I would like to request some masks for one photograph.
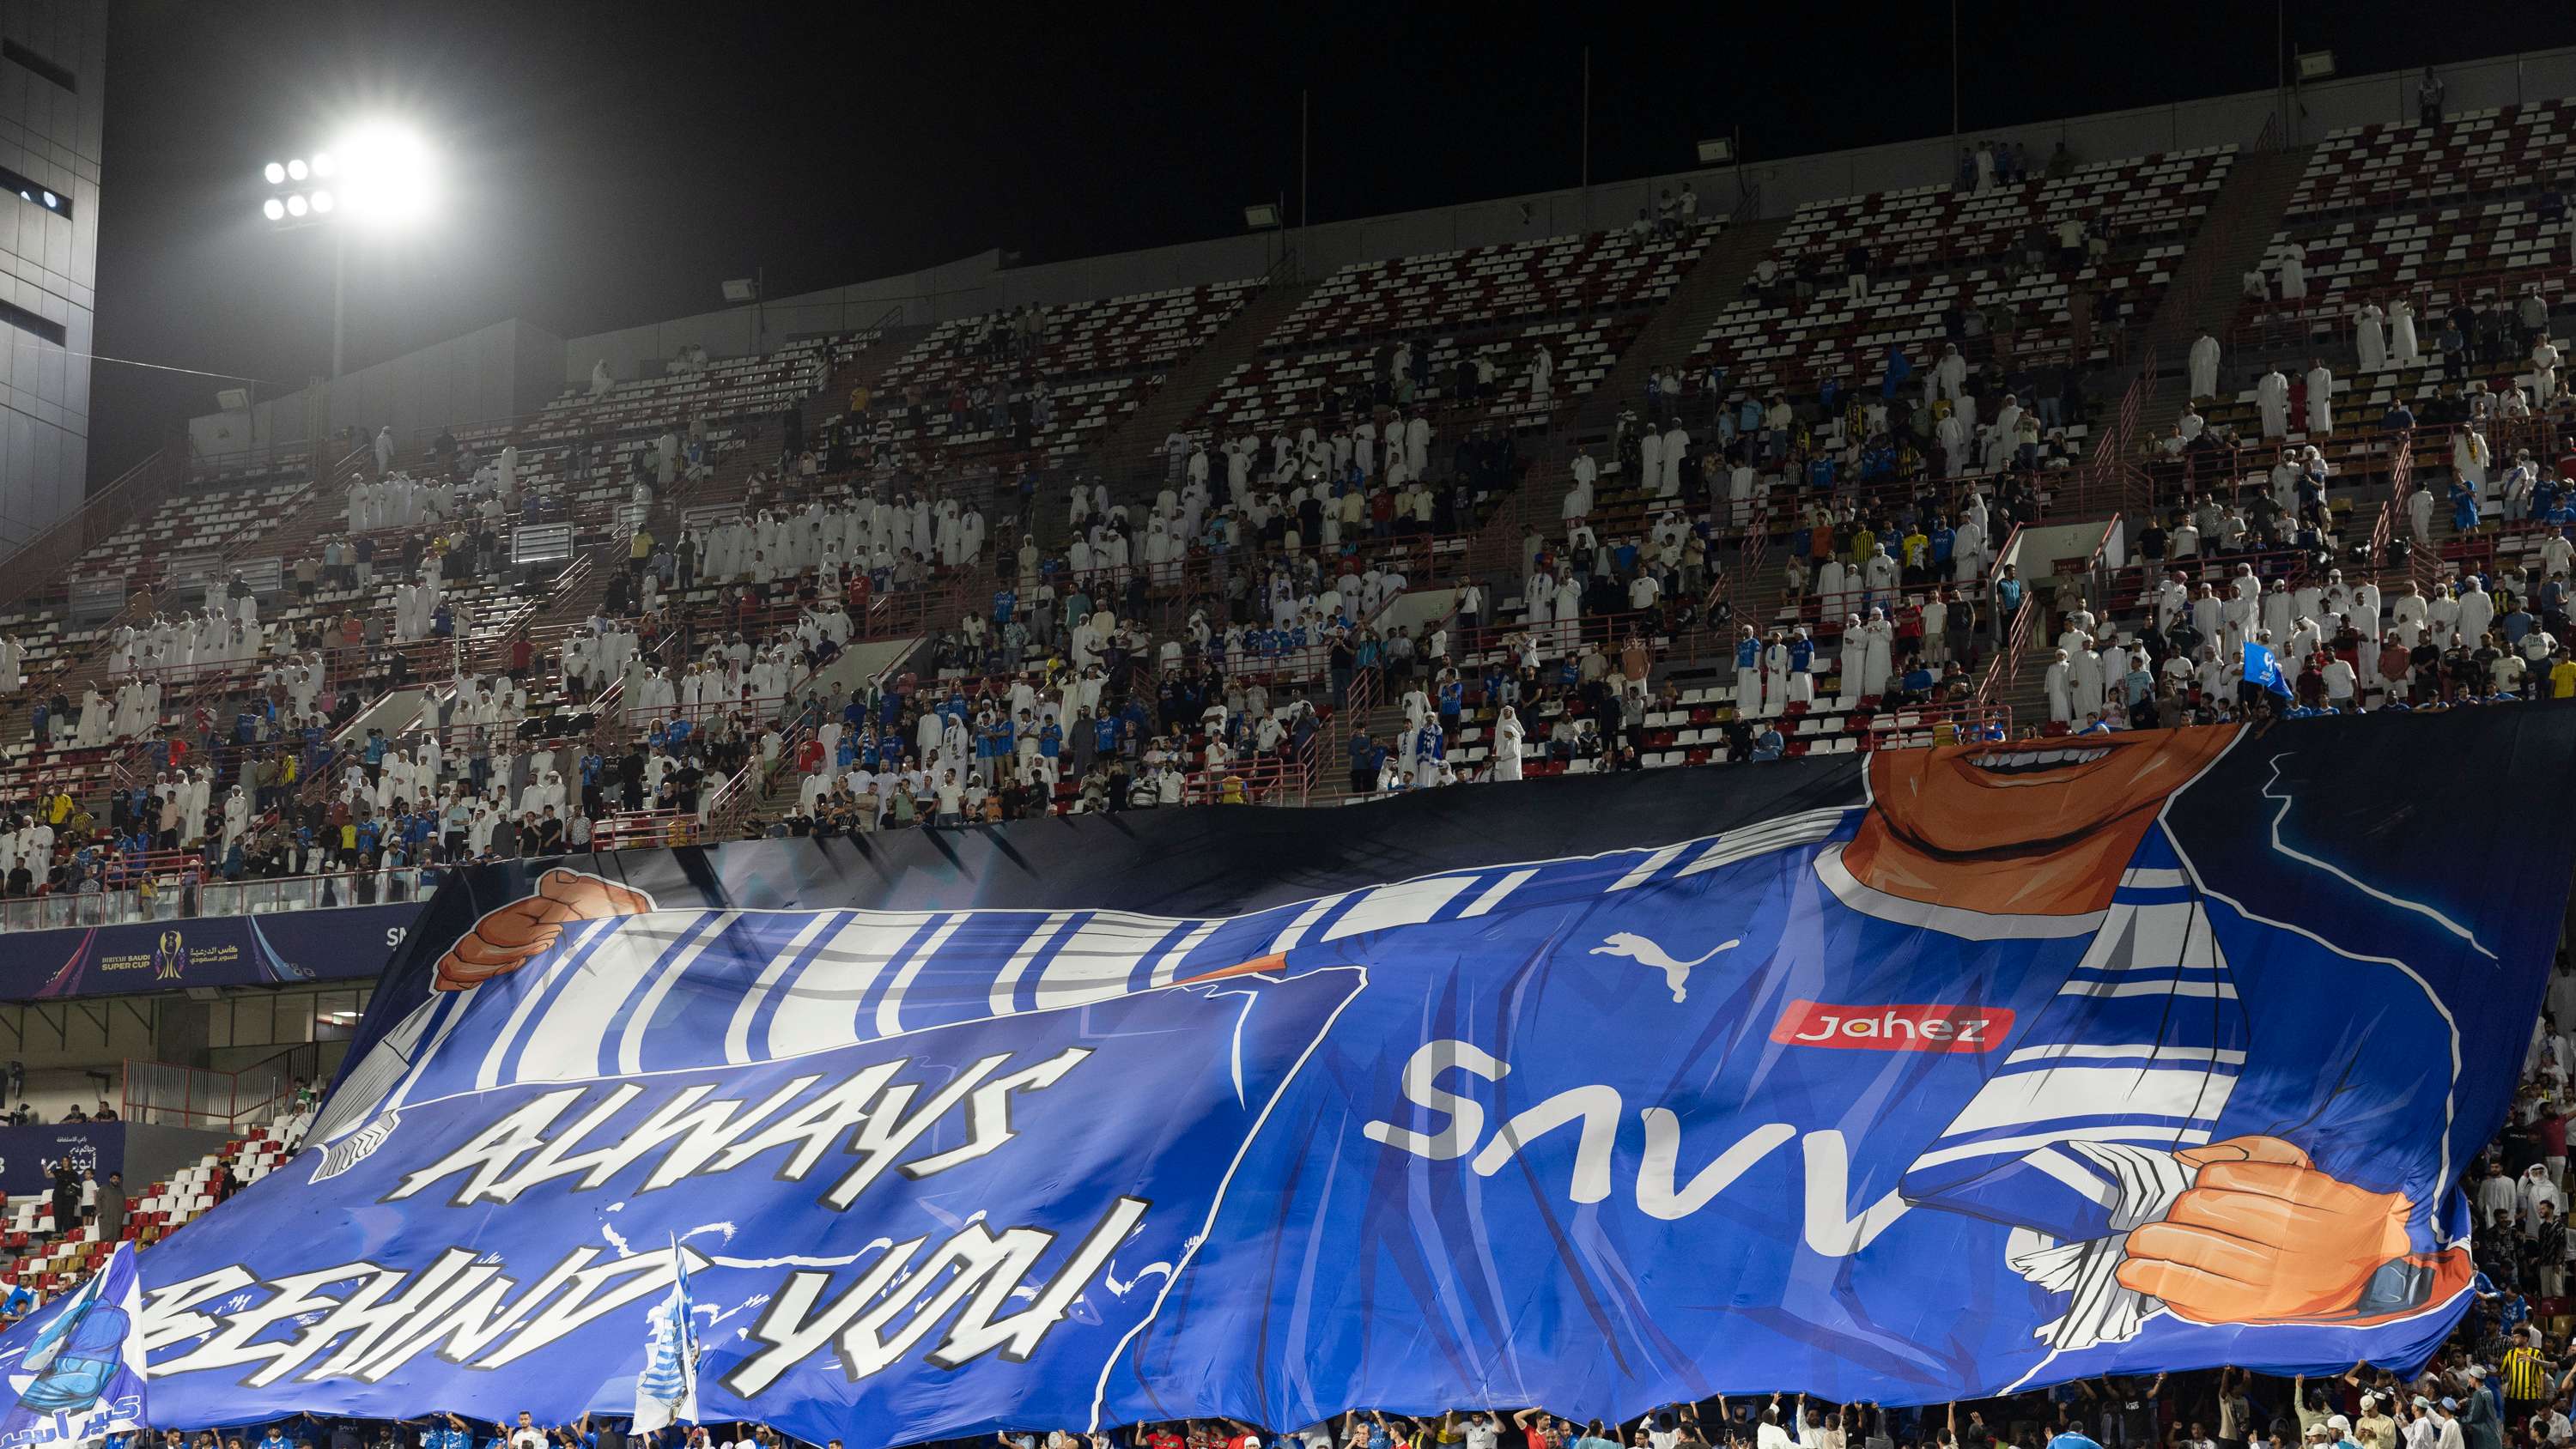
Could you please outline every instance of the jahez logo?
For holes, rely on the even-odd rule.
[[[1979,1053],[1995,1049],[2009,1033],[2015,1015],[2010,1009],[1934,1004],[1838,1005],[1799,999],[1791,1002],[1769,1035],[1778,1043],[1845,1049]]]

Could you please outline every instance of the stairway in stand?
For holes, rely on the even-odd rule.
[[[814,403],[814,418],[838,416],[846,409],[851,392],[862,383],[874,389],[896,360],[932,329],[925,324],[882,328],[876,340],[836,367],[821,385]]]
[[[2016,734],[2028,734],[2045,726],[2049,720],[2045,683],[2054,641],[2034,637],[2020,660],[2018,669],[1997,690],[1995,699],[2009,710],[2009,717]]]
[[[1326,806],[1342,804],[1363,797],[1351,790],[1348,746],[1358,727],[1367,729],[1378,743],[1391,749],[1405,721],[1400,704],[1389,700],[1361,709],[1352,722],[1354,729],[1342,729],[1339,720],[1327,733],[1322,757],[1318,761],[1309,803]]]
[[[1108,483],[1114,502],[1131,500],[1140,481],[1159,480],[1167,435],[1193,417],[1238,366],[1254,359],[1261,344],[1318,284],[1312,280],[1286,279],[1267,287],[1203,344],[1174,365],[1143,401],[1103,435],[1093,452],[1094,465]],[[1064,509],[1039,509],[1041,547],[1058,547],[1063,543]]]
[[[2141,354],[2152,348],[2159,369],[2139,414],[2139,438],[2163,438],[2185,409],[2189,347],[2203,328],[2225,343],[2241,299],[2241,276],[2259,265],[2305,169],[2312,147],[2295,147],[2282,150],[2240,154],[2172,275],[2161,305],[2143,332]],[[2222,357],[2218,391],[2225,396],[2250,383],[2231,358]]]
[[[1701,255],[1618,361],[1585,398],[1576,416],[1576,429],[1597,431],[1611,426],[1623,406],[1642,398],[1648,370],[1687,366],[1696,345],[1730,303],[1740,299],[1743,283],[1789,222],[1781,217],[1729,226]]]

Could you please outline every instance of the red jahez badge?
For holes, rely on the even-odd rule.
[[[1838,1005],[1799,999],[1791,1002],[1769,1034],[1772,1041],[1792,1045],[1863,1050],[1982,1053],[2001,1045],[2015,1018],[2011,1009],[1939,1004]]]

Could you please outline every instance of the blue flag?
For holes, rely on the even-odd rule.
[[[2248,683],[2254,684],[2282,698],[2290,698],[2294,694],[2276,656],[2268,646],[2249,640],[2243,646],[2243,678]]]
[[[670,1249],[673,1284],[667,1297],[649,1313],[646,1365],[638,1376],[632,1427],[641,1434],[678,1422],[695,1422],[698,1417],[698,1344],[693,1321],[687,1264],[675,1238]]]
[[[68,1445],[137,1430],[148,1422],[140,1279],[131,1242],[118,1243],[103,1269],[47,1319],[7,1374],[14,1400],[0,1417],[0,1446]]]

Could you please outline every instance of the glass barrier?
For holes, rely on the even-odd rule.
[[[185,882],[162,877],[151,886],[0,900],[0,930],[13,931],[96,927],[206,917],[250,915],[420,901],[434,893],[439,872],[434,866],[312,876]]]

